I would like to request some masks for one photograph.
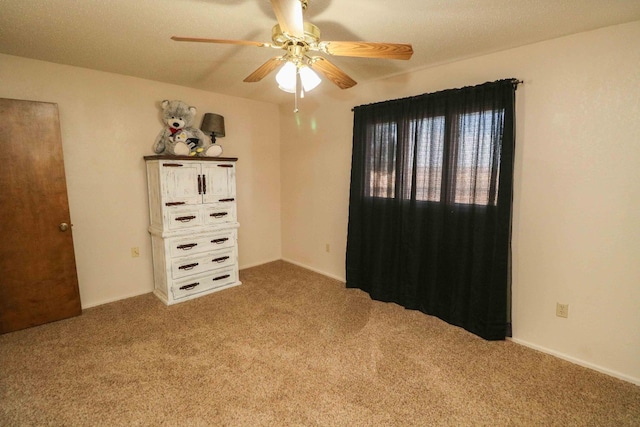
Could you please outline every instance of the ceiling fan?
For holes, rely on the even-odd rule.
[[[318,71],[341,89],[347,89],[356,85],[356,81],[322,56],[310,56],[309,52],[318,52],[330,55],[339,56],[409,60],[414,52],[410,44],[377,43],[358,41],[320,41],[320,31],[318,27],[303,20],[303,11],[308,7],[308,0],[270,0],[278,22],[272,29],[272,43],[252,41],[197,38],[172,36],[173,41],[232,44],[281,49],[286,51],[283,55],[271,58],[243,80],[246,82],[257,82],[280,66],[284,65],[276,77],[280,88],[285,91],[295,93],[304,96],[304,91],[309,91],[320,83],[320,79],[312,70]]]

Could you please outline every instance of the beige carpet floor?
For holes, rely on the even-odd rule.
[[[640,387],[509,342],[488,342],[432,317],[391,304],[373,301],[363,291],[345,288],[345,284],[281,261],[241,271],[242,285],[198,299],[168,307],[149,294],[85,310],[82,316],[0,336],[0,426],[508,426],[640,426]]]

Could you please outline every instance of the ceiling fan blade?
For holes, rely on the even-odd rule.
[[[303,38],[304,36],[302,5],[301,0],[271,0],[271,4],[281,29],[285,33],[291,36]]]
[[[311,58],[310,64],[311,68],[318,70],[326,77],[339,87],[342,89],[347,89],[357,84],[357,82],[352,79],[345,73],[336,66],[324,58],[319,56]]]
[[[263,64],[257,69],[247,77],[244,80],[244,82],[258,82],[271,72],[281,65],[283,61],[283,57],[273,57]]]
[[[209,43],[228,44],[247,45],[259,47],[272,47],[272,45],[268,43],[259,42],[255,41],[233,40],[218,39],[198,38],[184,37],[172,36],[171,39],[175,41],[186,42],[196,42]]]
[[[321,50],[332,55],[341,56],[362,57],[388,59],[397,59],[406,60],[410,59],[413,53],[412,45],[408,44],[386,43],[377,43],[357,41],[328,41],[321,43]]]

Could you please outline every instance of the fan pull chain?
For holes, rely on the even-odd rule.
[[[297,69],[296,67],[296,78],[295,82],[294,101],[294,113],[298,113],[299,109],[298,108],[298,94],[299,90],[302,94],[302,87],[301,80],[298,67]],[[303,95],[299,96],[303,98]]]

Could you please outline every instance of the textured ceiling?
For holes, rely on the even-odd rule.
[[[182,43],[169,40],[174,35],[193,37],[262,41],[271,42],[271,30],[276,21],[269,0],[0,0],[0,52],[8,54],[105,71],[192,87],[224,94],[277,103],[289,101],[291,96],[278,90],[272,74],[257,83],[243,83],[243,79],[269,58],[278,55],[281,51],[258,47],[197,43]],[[640,0],[309,0],[309,6],[304,18],[321,28],[323,40],[411,43],[415,53],[410,61],[335,57],[329,59],[354,79],[360,82],[528,44],[561,36],[640,19]],[[324,79],[317,91],[341,91],[330,82]]]

